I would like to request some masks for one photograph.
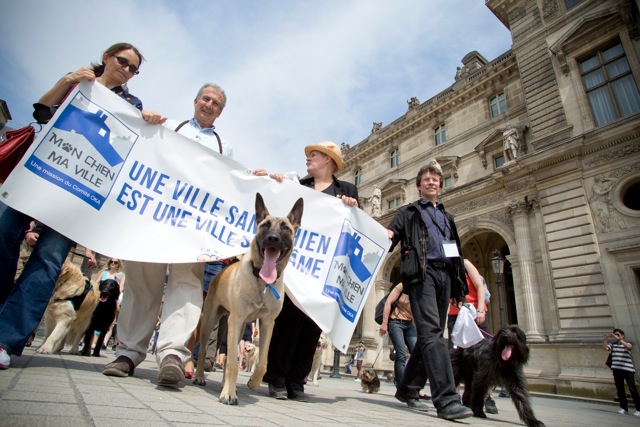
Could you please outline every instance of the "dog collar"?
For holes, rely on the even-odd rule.
[[[264,288],[263,294],[265,294],[268,288],[273,293],[276,300],[280,299],[280,295],[272,285],[265,282],[265,290]],[[251,265],[253,274],[257,279],[263,280],[259,275],[259,273],[260,269],[259,269],[254,265],[253,261],[251,261]],[[280,277],[280,274],[278,274],[276,280]]]

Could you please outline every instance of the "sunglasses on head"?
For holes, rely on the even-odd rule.
[[[117,60],[118,64],[124,67],[128,68],[128,69],[130,73],[135,75],[139,74],[139,72],[138,67],[129,63],[128,59],[123,57],[114,55],[113,57]]]

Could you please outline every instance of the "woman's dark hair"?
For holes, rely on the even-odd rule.
[[[135,52],[139,59],[138,69],[142,64],[144,57],[137,48],[131,44],[127,43],[116,43],[108,48],[104,53],[103,56],[111,57],[121,51],[131,49]],[[100,77],[104,71],[105,65],[103,59],[100,64],[96,63],[92,63],[91,67],[97,77]]]

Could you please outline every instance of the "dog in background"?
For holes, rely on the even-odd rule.
[[[92,315],[99,301],[99,293],[95,286],[83,275],[79,268],[67,259],[62,266],[60,274],[56,282],[52,296],[44,314],[45,324],[45,341],[36,351],[41,354],[51,354],[61,351],[65,344],[73,345],[69,354],[78,354],[78,350],[80,339],[90,324]]]
[[[311,370],[308,376],[307,381],[311,381],[313,386],[319,387],[318,379],[320,371],[322,366],[322,354],[325,349],[328,348],[330,341],[323,331],[320,336],[317,344],[313,359]]]
[[[511,325],[500,329],[493,339],[485,339],[479,343],[468,348],[460,348],[452,349],[450,353],[456,387],[462,382],[465,384],[462,400],[464,405],[470,407],[476,417],[486,418],[483,408],[485,397],[489,389],[497,385],[503,385],[510,395],[520,418],[529,427],[544,427],[543,423],[536,418],[531,405],[523,368],[527,364],[529,357],[529,349],[526,344],[526,334],[516,325]]]
[[[257,365],[260,349],[256,344],[247,342],[245,343],[246,365],[245,371],[253,373]]]
[[[256,192],[255,211],[257,231],[251,242],[249,251],[242,256],[240,261],[227,267],[212,280],[203,307],[200,334],[200,349],[206,348],[208,338],[221,317],[228,314],[227,356],[222,389],[219,399],[221,403],[234,405],[238,403],[236,387],[238,371],[238,345],[245,327],[245,322],[259,319],[260,348],[257,365],[248,382],[248,387],[253,390],[258,388],[266,371],[268,352],[275,320],[282,308],[285,293],[283,277],[283,273],[293,249],[295,234],[300,226],[303,212],[303,198],[298,198],[287,217],[274,217],[270,215],[260,194]],[[206,385],[204,373],[204,357],[200,357],[198,361],[193,383]]]
[[[99,286],[100,294],[99,301],[95,310],[94,310],[89,328],[85,331],[84,346],[81,354],[84,356],[89,356],[91,351],[91,346],[94,335],[94,331],[98,331],[99,335],[93,353],[93,357],[99,357],[105,336],[115,318],[117,309],[117,303],[120,293],[120,288],[118,282],[113,279],[106,279],[101,281]]]
[[[378,376],[374,369],[370,368],[364,368],[362,371],[361,386],[363,392],[373,393],[377,393],[380,388],[380,381]]]

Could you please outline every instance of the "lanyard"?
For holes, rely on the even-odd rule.
[[[433,222],[436,227],[441,233],[443,238],[446,239],[446,234],[447,220],[445,215],[444,217],[444,229],[440,227],[440,226],[436,220],[435,216],[431,212],[428,208],[428,206],[424,206],[427,213],[431,218]],[[434,204],[434,206],[434,211],[436,208]]]

